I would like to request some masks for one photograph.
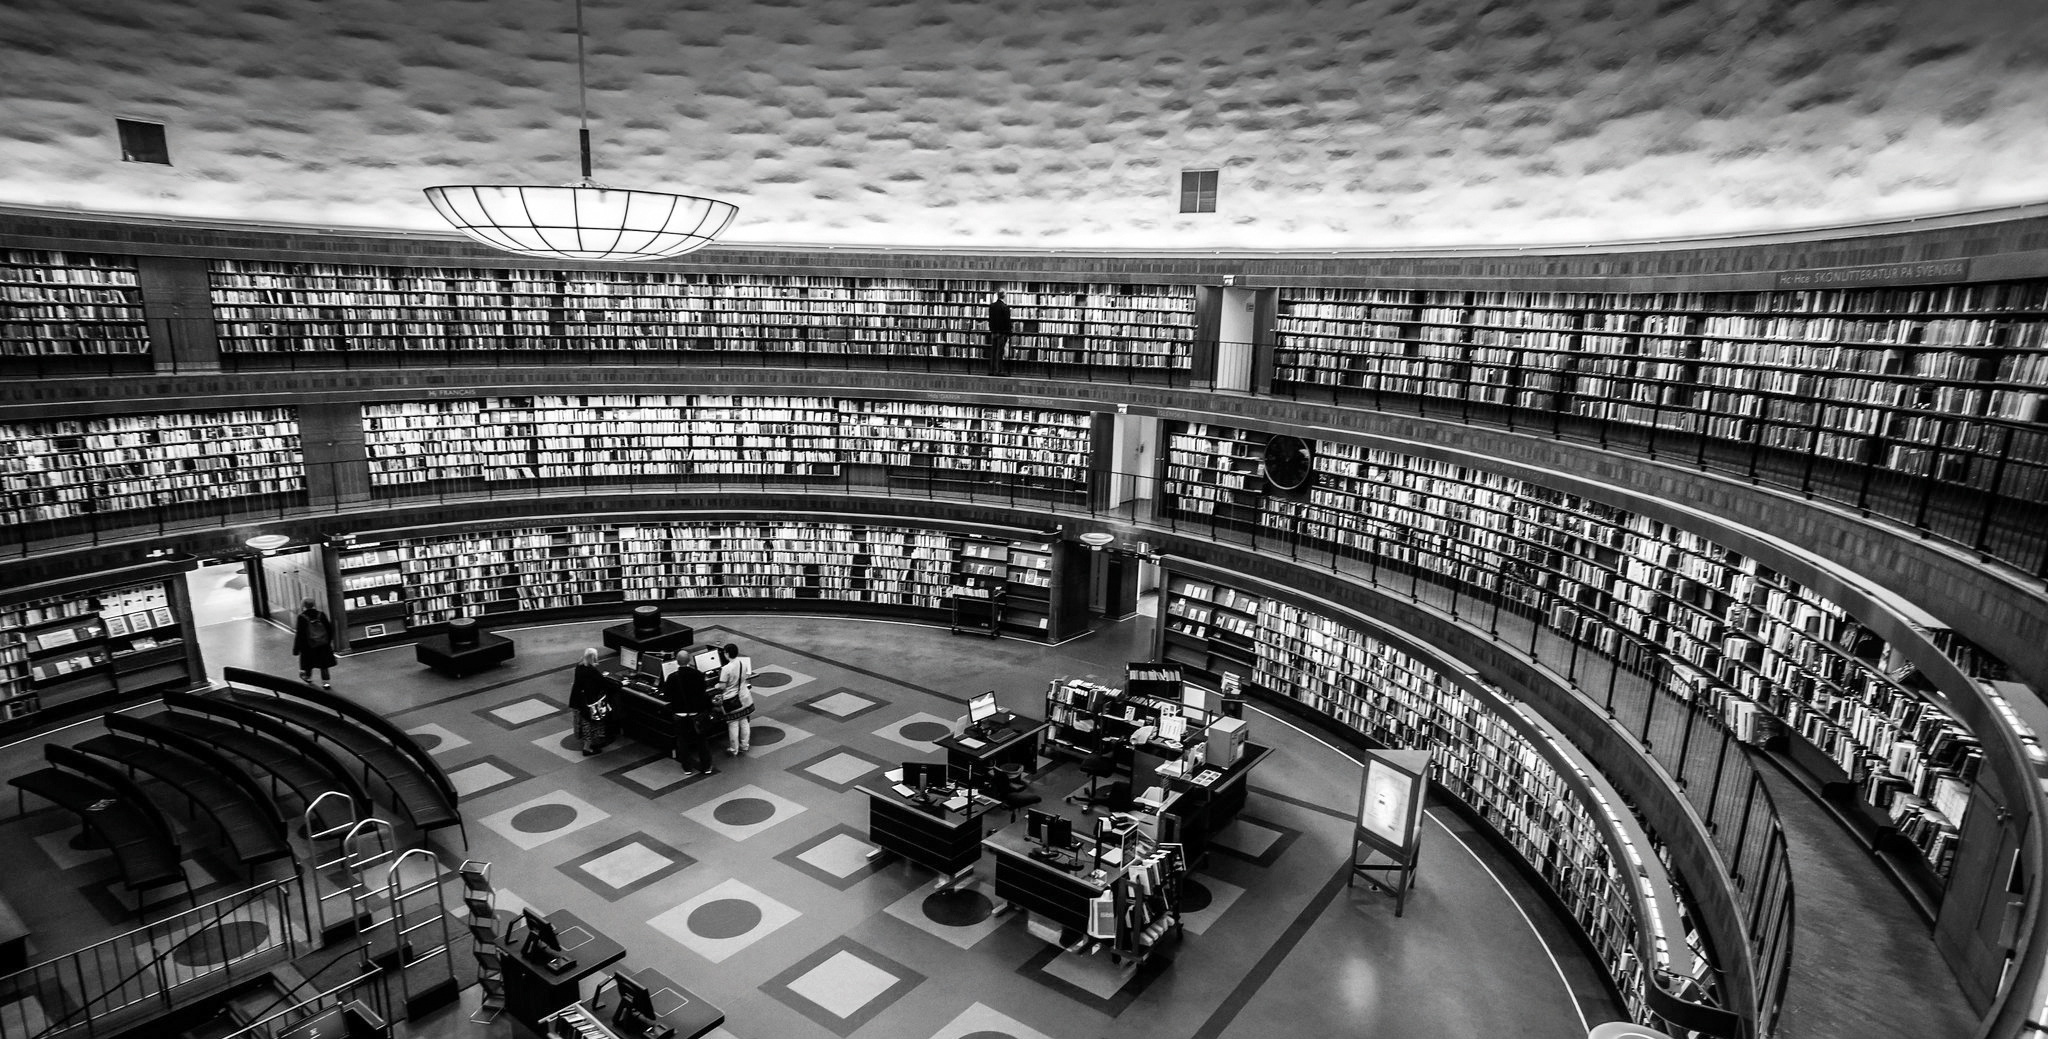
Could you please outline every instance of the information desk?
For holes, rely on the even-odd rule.
[[[998,802],[976,796],[964,809],[948,810],[942,804],[944,798],[935,796],[933,805],[924,805],[897,792],[893,787],[861,787],[870,803],[870,844],[944,875],[941,884],[970,870],[981,856],[984,817]]]
[[[658,687],[638,672],[622,667],[615,658],[598,664],[599,674],[606,684],[606,695],[611,698],[622,734],[628,738],[668,752],[676,747],[675,714]],[[711,648],[707,643],[682,648],[685,655]]]
[[[1162,773],[1157,767],[1134,783],[1134,793],[1141,794],[1152,784],[1164,787],[1168,797],[1157,814],[1175,819],[1175,832],[1155,835],[1160,839],[1182,843],[1191,862],[1199,860],[1207,851],[1212,834],[1235,819],[1246,802],[1250,772],[1272,752],[1271,748],[1247,742],[1237,761],[1220,772],[1217,778],[1206,784],[1196,783],[1194,778]],[[1210,766],[1192,770],[1197,777]]]
[[[1048,723],[1015,716],[1004,728],[1008,734],[1000,739],[989,740],[967,735],[952,735],[934,742],[946,752],[948,766],[956,776],[972,776],[977,782],[999,766],[1007,764],[1019,765],[1026,775],[1036,770],[1041,737],[1049,728]]]
[[[637,632],[635,622],[629,621],[606,628],[601,635],[602,644],[609,650],[631,649],[636,652],[651,651],[664,651],[671,652],[685,649],[693,644],[695,631],[692,627],[663,619],[655,632],[644,634]]]
[[[993,853],[995,891],[998,898],[1064,930],[1085,933],[1088,926],[1091,900],[1108,890],[1117,872],[1107,865],[1099,869],[1094,865],[1092,844],[1082,841],[1083,850],[1070,853],[1079,864],[1072,872],[1032,857],[1037,846],[1027,841],[1023,826],[1009,826],[987,837],[981,844]]]
[[[574,961],[560,970],[551,970],[545,962],[523,956],[519,947],[524,941],[512,944],[499,941],[505,972],[506,1012],[517,1022],[538,1033],[543,1028],[542,1019],[568,1005],[580,1001],[581,981],[623,959],[626,952],[620,944],[594,931],[568,910],[559,910],[546,916],[562,941],[564,954]]]
[[[516,646],[511,639],[489,632],[478,632],[476,644],[458,647],[454,644],[450,635],[444,633],[423,637],[416,643],[415,652],[418,663],[452,677],[464,677],[513,658]]]
[[[594,1000],[568,1006],[552,1015],[570,1023],[577,1035],[597,1039],[639,1039],[665,1035],[670,1039],[700,1039],[724,1023],[726,1018],[723,1011],[657,973],[648,972],[635,978],[648,988],[656,1018],[648,1030],[632,1032],[612,1023],[619,999],[613,986],[605,986]]]

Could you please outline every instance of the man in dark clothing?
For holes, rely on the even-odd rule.
[[[661,693],[675,715],[676,759],[683,764],[686,774],[715,773],[709,740],[714,730],[722,736],[724,728],[718,717],[709,679],[685,661],[662,682]]]
[[[987,309],[987,321],[989,340],[989,373],[993,375],[1003,375],[1005,364],[1005,350],[1012,331],[1010,308],[999,291],[993,295]]]

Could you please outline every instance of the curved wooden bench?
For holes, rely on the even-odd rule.
[[[45,756],[54,766],[11,778],[9,782],[25,793],[33,793],[76,814],[85,828],[101,840],[113,854],[126,886],[133,891],[175,883],[189,883],[180,864],[183,856],[168,824],[141,790],[118,769],[88,755],[54,743],[45,747]]]
[[[244,771],[202,742],[144,720],[110,713],[103,719],[111,732],[80,742],[76,747],[152,776],[207,813],[226,842],[232,858],[247,868],[293,855],[274,803]]]
[[[366,809],[373,800],[353,769],[312,737],[272,716],[233,703],[193,694],[172,692],[164,694],[163,703],[174,710],[154,717],[158,723],[213,745],[265,769],[298,797],[303,808],[325,793],[338,790],[352,799],[357,810]]]
[[[402,812],[421,831],[463,824],[453,786],[427,752],[401,730],[375,712],[333,694],[299,682],[237,668],[225,668],[222,675],[231,684],[269,691],[265,693],[231,690],[221,696],[230,702],[292,723],[348,752],[381,778]]]

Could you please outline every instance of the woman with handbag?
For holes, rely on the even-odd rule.
[[[754,711],[754,700],[751,684],[753,670],[750,658],[741,655],[737,644],[725,644],[720,651],[723,662],[719,678],[719,701],[726,717],[729,754],[738,755],[750,750],[751,727],[748,719]]]
[[[585,757],[598,753],[613,739],[615,728],[615,707],[609,700],[610,687],[598,669],[599,652],[594,648],[586,648],[574,672],[570,703],[576,722],[576,731]]]

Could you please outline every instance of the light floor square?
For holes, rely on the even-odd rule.
[[[469,797],[513,780],[512,774],[490,760],[486,759],[447,772],[447,777],[454,788],[458,797]]]
[[[555,756],[571,762],[581,762],[583,758],[581,742],[576,739],[574,725],[531,741],[533,745]],[[617,746],[616,740],[612,746]]]
[[[926,980],[926,976],[862,944],[842,935],[777,975],[760,988],[810,1020],[843,1037],[864,1026]]]
[[[420,746],[431,754],[439,755],[471,745],[472,741],[443,725],[436,723],[428,723],[405,730]]]
[[[1003,925],[1010,917],[995,915],[996,902],[991,885],[979,877],[973,877],[944,891],[934,891],[927,885],[920,885],[886,908],[887,914],[963,949],[970,949]]]
[[[1015,1039],[1052,1039],[1052,1037],[982,1003],[975,1002],[934,1033],[931,1039],[965,1039],[970,1036],[1002,1035]]]
[[[480,818],[478,822],[522,850],[530,851],[558,838],[580,830],[610,817],[609,813],[565,791],[557,790]]]
[[[786,771],[840,792],[849,790],[866,778],[880,771],[893,767],[890,763],[865,755],[846,747],[834,747],[789,767]]]
[[[804,805],[751,784],[717,796],[682,812],[682,815],[731,840],[744,841],[807,810]]]
[[[84,832],[79,825],[69,825],[54,831],[36,835],[33,839],[59,869],[67,870],[110,857],[110,852],[106,847],[74,848],[72,842],[81,838]]]
[[[837,890],[846,891],[894,860],[892,856],[869,854],[878,850],[867,841],[866,831],[847,824],[840,824],[775,856],[776,860]]]
[[[935,741],[952,734],[954,720],[926,712],[919,712],[873,731],[875,735],[921,752],[932,750]]]
[[[813,733],[780,718],[764,718],[757,712],[751,723],[751,744],[750,755],[759,756],[780,751],[811,737]]]
[[[754,691],[757,698],[777,696],[797,689],[816,681],[815,677],[780,665],[767,664],[756,666],[753,681]]]
[[[653,798],[709,778],[703,774],[688,774],[681,763],[667,756],[649,758],[612,769],[604,773],[606,778],[648,798]]]
[[[887,701],[841,687],[813,697],[798,704],[802,709],[841,721],[848,721],[867,713],[887,706]]]
[[[1251,817],[1241,815],[1214,832],[1212,839],[1214,848],[1262,867],[1272,866],[1300,835],[1299,831]]]
[[[1191,873],[1183,879],[1181,920],[1185,930],[1192,934],[1202,934],[1229,910],[1244,893],[1246,889],[1204,873]],[[1201,908],[1192,908],[1195,903],[1201,903]]]
[[[1092,955],[1063,951],[1041,968],[1043,972],[1079,989],[1100,1000],[1109,1001],[1127,984],[1137,976],[1137,965],[1133,963],[1115,964],[1107,953],[1101,952]]]
[[[695,858],[644,832],[620,838],[557,867],[565,875],[609,901],[615,901],[648,887],[696,863]]]
[[[735,879],[729,879],[647,921],[651,927],[711,962],[718,964],[800,917],[800,912]]]
[[[478,715],[508,729],[515,729],[563,711],[567,708],[564,704],[542,696],[530,696],[501,705],[477,711]]]

